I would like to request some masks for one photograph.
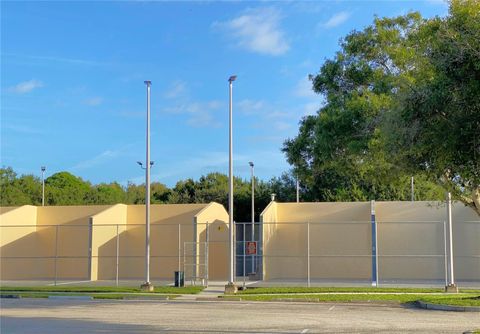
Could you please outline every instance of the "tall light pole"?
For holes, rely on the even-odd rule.
[[[228,80],[229,84],[229,281],[225,289],[225,293],[236,293],[237,288],[234,282],[234,235],[233,212],[233,129],[232,131],[233,126],[232,99],[232,92],[233,82],[237,79],[236,75],[231,75]]]
[[[46,205],[45,204],[45,181],[44,176],[46,169],[46,167],[44,166],[41,167],[42,177],[42,206]]]
[[[452,223],[453,225],[452,216],[452,208],[451,193],[448,192],[446,201],[447,203],[447,224],[446,230],[447,238],[446,242],[447,246],[446,252],[448,257],[447,262],[447,285],[445,288],[445,292],[458,292],[458,288],[455,283],[454,274],[454,267],[453,244],[453,234],[452,229],[453,231]]]
[[[146,234],[145,257],[145,282],[141,286],[142,289],[148,291],[153,291],[154,288],[150,281],[150,165],[151,167],[150,158],[150,101],[151,81],[146,80],[148,81],[144,81],[147,87],[147,116],[146,139],[146,161],[145,165],[146,177],[146,185],[145,183],[146,191],[145,201],[146,207]]]
[[[254,164],[253,162],[249,162],[249,164],[251,168],[251,189],[252,187],[251,194],[251,220],[252,224],[251,229],[251,241],[255,241],[255,216],[254,205],[255,191],[254,170]],[[255,273],[255,255],[252,255],[252,268],[251,273]]]

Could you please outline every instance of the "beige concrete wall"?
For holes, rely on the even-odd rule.
[[[20,207],[17,206],[13,207],[0,207],[0,215],[6,213],[10,211],[15,210],[19,208]]]
[[[37,208],[34,206],[26,205],[19,207],[8,207],[0,208],[0,255],[1,259],[0,266],[0,277],[3,279],[13,279],[17,277],[21,279],[29,278],[31,273],[36,271],[42,267],[43,263],[34,257],[38,256],[34,250],[38,247],[39,240],[36,231],[36,216]]]
[[[277,202],[271,201],[263,211],[260,215],[261,229],[261,238],[262,242],[260,247],[260,254],[268,253],[271,252],[274,247],[270,248],[270,245],[274,242],[274,238],[276,230],[276,222],[278,221],[277,214]],[[268,274],[265,269],[270,266],[274,266],[273,262],[268,260],[263,255],[261,268],[262,274],[262,279],[268,279]]]
[[[90,220],[92,226],[91,231],[91,253],[90,280],[113,280],[116,278],[117,250],[117,241],[120,250],[120,242],[125,237],[124,232],[126,231],[127,217],[127,210],[128,206],[123,204],[117,204],[99,213],[92,216]]]
[[[313,223],[320,222],[355,221],[356,222],[361,221],[370,222],[370,202],[320,202],[316,203],[277,203],[277,222],[309,222]]]
[[[9,231],[1,234],[2,270],[2,279],[53,279],[56,275],[58,280],[75,279],[88,279],[97,280],[116,278],[117,224],[119,237],[119,278],[143,278],[145,270],[145,205],[128,206],[120,204],[112,206],[78,206],[1,208],[1,226],[26,225],[30,226],[9,227]],[[173,281],[174,271],[184,269],[184,244],[204,236],[206,223],[209,222],[210,239],[214,243],[210,248],[209,265],[210,277],[217,279],[225,276],[226,268],[225,242],[229,237],[225,227],[228,216],[224,208],[218,204],[159,205],[151,205],[151,279],[168,279]],[[17,258],[11,260],[7,258],[13,253]],[[196,221],[201,227],[195,233]],[[30,256],[36,259],[26,259]]]
[[[151,210],[151,224],[159,223],[166,224],[182,224],[186,222],[191,223],[194,216],[209,204],[155,204],[150,206]],[[145,205],[128,205],[127,221],[129,225],[134,225],[136,224],[145,225]]]
[[[407,279],[430,280],[435,279],[440,280],[445,278],[445,264],[444,221],[447,221],[447,211],[445,203],[424,201],[410,202],[398,202],[375,202],[376,218],[378,223],[379,277],[384,280]],[[459,202],[453,202],[452,207],[454,254],[454,267],[457,280],[475,280],[480,278],[480,218],[475,210]]]
[[[228,280],[228,243],[229,239],[228,218],[228,214],[224,207],[217,203],[211,203],[195,216],[196,236],[196,241],[205,242],[207,239],[207,222],[208,224],[208,240],[209,238],[208,261],[209,266],[208,271],[208,276],[210,280]],[[205,259],[203,257],[204,252],[201,248],[197,248],[198,260],[199,263],[205,263]]]
[[[45,275],[51,278],[55,276],[55,266],[56,268],[56,275],[58,280],[88,280],[90,277],[91,266],[89,249],[91,240],[90,219],[93,215],[109,209],[112,206],[106,205],[100,206],[52,206],[38,207],[37,215],[37,229],[40,242],[39,255],[45,257],[51,257],[45,269]],[[54,258],[56,254],[57,258],[56,263]]]
[[[111,205],[101,205],[99,206],[94,205],[90,206],[53,206],[37,207],[37,225],[88,225],[90,217],[111,207]]]
[[[480,281],[480,221],[462,222],[462,223],[454,221],[453,230],[453,239],[454,245],[453,249],[455,278],[458,280],[473,280]]]
[[[442,222],[447,220],[446,206],[444,202],[430,201],[418,201],[414,202],[406,201],[397,201],[385,202],[379,201],[375,203],[375,210],[378,223],[379,222],[401,222],[436,221]],[[474,209],[459,202],[452,202],[452,217],[455,222],[474,221],[478,221],[480,217]]]
[[[179,270],[179,255],[180,257],[180,269],[183,270],[183,246],[186,241],[192,242],[194,239],[194,231],[193,224],[195,215],[208,205],[206,204],[163,204],[159,205],[151,205],[151,224],[150,273],[152,278],[158,278],[167,279],[173,281],[174,277],[174,271]],[[120,267],[120,276],[123,278],[143,278],[145,270],[145,205],[129,205],[127,212],[127,229],[125,233],[125,237],[121,239],[120,256],[121,254]],[[180,227],[180,246],[182,247],[180,255],[178,251],[179,239],[179,225]]]
[[[263,224],[263,269],[264,279],[307,279],[307,240],[308,224],[310,231],[310,273],[311,279],[369,279],[371,274],[370,211],[370,202],[336,203],[278,203],[272,202],[264,211],[261,216]]]
[[[305,279],[307,275],[307,225],[301,222],[310,222],[310,257],[311,278],[371,279],[371,241],[370,202],[358,203],[271,203],[262,213],[264,252],[264,279]],[[444,244],[444,230],[443,223],[446,219],[446,208],[444,202],[375,202],[379,259],[379,278],[384,281],[407,280],[443,280],[445,275]],[[457,202],[452,206],[455,274],[457,280],[480,280],[480,220],[478,214],[469,207]]]

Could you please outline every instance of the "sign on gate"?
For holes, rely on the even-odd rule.
[[[247,241],[246,244],[246,255],[256,255],[257,253],[257,242],[253,241]]]

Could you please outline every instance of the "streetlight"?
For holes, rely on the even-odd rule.
[[[255,240],[255,230],[254,232],[255,226],[254,199],[255,195],[254,186],[254,164],[253,162],[249,162],[249,164],[251,168],[251,188],[252,186],[251,195],[251,213],[252,211],[251,218],[252,225],[251,234],[251,241],[254,242]],[[255,273],[255,255],[252,255],[252,268],[251,273]]]
[[[233,214],[233,163],[232,159],[233,153],[233,139],[232,126],[233,122],[232,105],[232,91],[233,81],[235,81],[237,77],[236,75],[231,75],[228,80],[229,84],[229,281],[225,288],[226,293],[237,293],[237,288],[234,282],[234,237]]]
[[[143,163],[139,161],[137,161],[137,163],[141,168],[145,170],[147,168],[143,167]],[[154,165],[154,161],[150,161],[150,166],[153,166]]]
[[[45,181],[44,176],[46,169],[46,167],[44,166],[41,167],[42,177],[42,206],[46,205],[45,204]]]
[[[145,168],[146,184],[146,194],[145,198],[146,210],[146,235],[145,258],[145,274],[146,278],[144,283],[141,285],[141,289],[148,291],[153,291],[154,287],[150,280],[150,168],[152,163],[150,159],[150,101],[151,81],[146,80],[148,81],[144,81],[147,87],[147,117],[146,140],[146,164]],[[141,162],[137,162],[143,167]]]

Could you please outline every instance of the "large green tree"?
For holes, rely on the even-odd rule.
[[[286,141],[283,148],[289,163],[293,165],[295,172],[300,178],[310,199],[333,201],[381,199],[386,200],[401,200],[410,198],[410,176],[414,175],[418,184],[417,199],[437,199],[442,196],[442,189],[426,179],[420,171],[411,172],[401,168],[385,149],[388,138],[384,130],[384,121],[397,104],[396,96],[400,87],[410,84],[410,67],[415,55],[411,52],[409,36],[424,22],[418,13],[412,13],[397,18],[376,18],[373,24],[362,31],[355,31],[346,36],[341,42],[341,49],[334,58],[326,61],[317,75],[311,77],[314,91],[325,96],[326,102],[316,116],[308,116],[301,121],[298,137]]]
[[[94,186],[90,188],[89,192],[87,193],[85,202],[88,204],[103,205],[122,203],[125,203],[126,199],[126,195],[125,191],[121,185],[115,182],[109,184],[103,183]]]
[[[52,175],[45,180],[46,190],[46,201],[48,205],[80,205],[88,203],[88,196],[91,190],[91,184],[68,172],[60,172]]]
[[[302,120],[298,137],[286,141],[283,148],[289,161],[306,186],[313,199],[335,200],[382,199],[408,199],[408,180],[410,175],[415,175],[419,199],[442,199],[444,189],[451,189],[462,200],[475,203],[480,211],[479,175],[480,171],[480,111],[479,107],[480,85],[480,2],[476,0],[453,0],[450,5],[449,15],[444,18],[422,19],[417,12],[394,18],[376,18],[371,26],[349,34],[341,41],[341,49],[334,58],[326,61],[318,74],[312,77],[314,91],[325,96],[326,102],[317,115]]]
[[[29,204],[37,204],[32,201],[31,193],[30,195],[27,189],[22,188],[22,184],[23,185],[27,186],[29,190],[36,187],[31,187],[31,182],[20,182],[14,170],[10,167],[0,168],[0,202],[2,206],[15,206]],[[33,177],[29,176],[29,181],[33,180]],[[35,198],[35,202],[37,202],[39,198]]]
[[[480,213],[480,0],[456,0],[451,2],[449,15],[445,18],[435,18],[427,21],[411,34],[410,39],[416,46],[414,68],[411,72],[411,84],[400,91],[397,112],[394,117],[397,121],[395,127],[391,127],[391,149],[409,169],[426,171],[430,176],[467,202],[473,202]]]

